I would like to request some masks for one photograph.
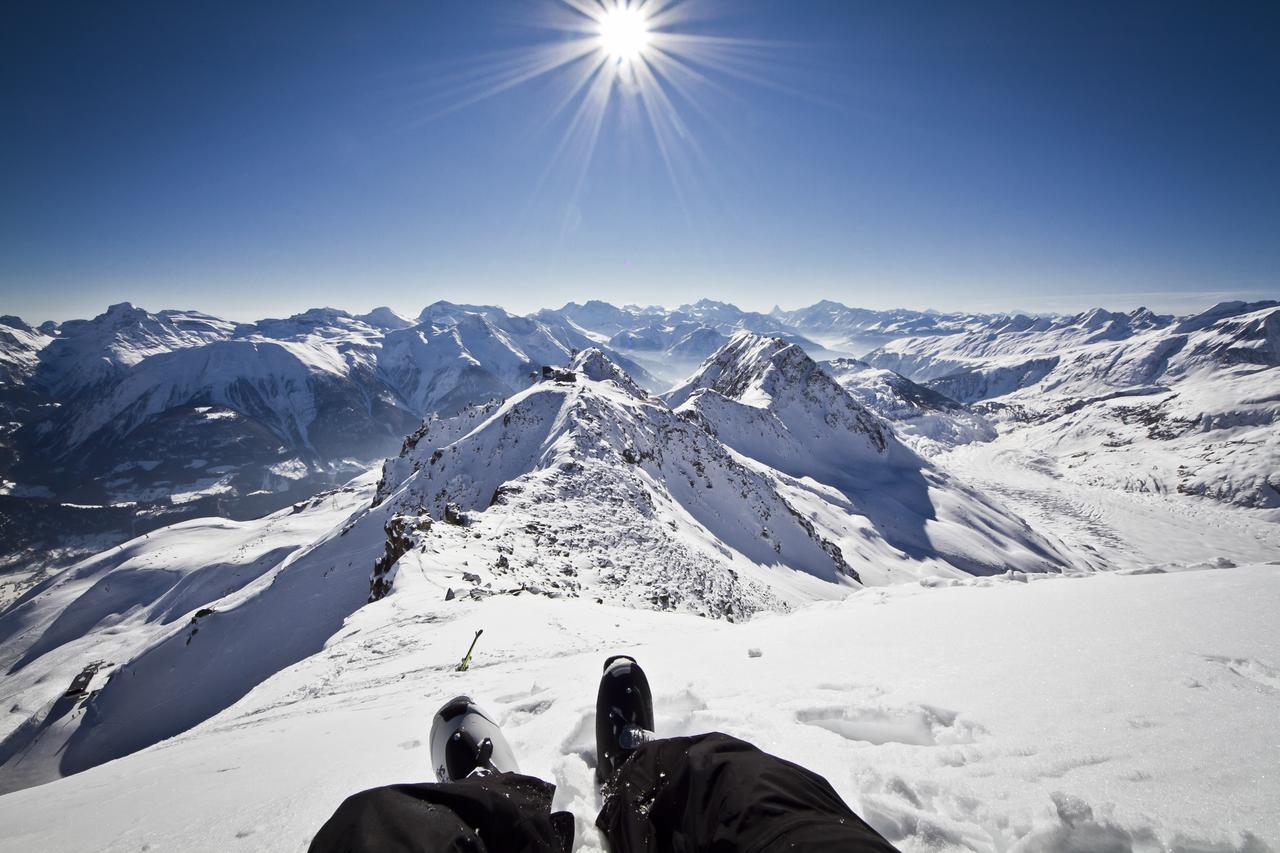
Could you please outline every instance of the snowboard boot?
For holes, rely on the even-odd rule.
[[[446,703],[435,715],[430,736],[432,761],[439,782],[459,781],[468,777],[508,772],[519,773],[518,766],[514,756],[498,725],[467,696],[459,696]]]
[[[646,676],[637,662],[629,656],[617,655],[606,660],[599,688],[596,708],[597,784],[609,784],[621,766],[642,744],[654,738],[654,717],[652,695]]]

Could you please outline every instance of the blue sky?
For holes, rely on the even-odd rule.
[[[466,104],[479,73],[569,38],[549,25],[568,14],[562,0],[192,2],[5,4],[0,31],[0,311],[35,321],[94,315],[113,302],[199,309],[239,319],[285,314],[324,304],[359,311],[384,303],[411,314],[435,299],[495,303],[521,311],[589,298],[673,305],[707,296],[762,310],[830,298],[867,307],[1071,311],[1095,305],[1189,311],[1225,298],[1280,298],[1280,3],[865,3],[854,0],[690,0],[666,31],[731,41],[732,68],[710,67],[695,52],[684,58],[707,77],[684,96],[669,89],[684,132],[670,147],[670,169],[633,86],[613,89],[590,161],[577,143],[562,149],[572,113],[553,112],[570,87],[568,71],[549,74]]]

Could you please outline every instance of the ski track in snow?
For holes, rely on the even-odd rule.
[[[1223,571],[1045,577],[1022,583],[1003,578],[877,589],[736,625],[692,616],[530,596],[444,603],[431,572],[404,571],[394,595],[354,613],[322,652],[268,679],[235,705],[194,729],[141,752],[52,783],[0,797],[0,850],[301,850],[343,797],[369,786],[431,778],[427,741],[431,715],[445,699],[465,691],[495,711],[525,771],[557,784],[556,805],[577,817],[577,851],[596,851],[593,724],[595,683],[605,654],[626,650],[644,663],[654,687],[659,734],[672,736],[722,729],[824,774],[851,805],[904,850],[1104,850],[1261,851],[1280,842],[1280,782],[1275,739],[1241,734],[1273,731],[1280,707],[1280,641],[1271,622],[1280,569],[1262,564]],[[470,672],[452,671],[476,627],[486,629]]]

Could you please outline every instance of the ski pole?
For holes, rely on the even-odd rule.
[[[456,669],[460,673],[468,670],[471,660],[473,651],[479,638],[483,632],[483,628],[476,631],[476,632],[468,651]]]

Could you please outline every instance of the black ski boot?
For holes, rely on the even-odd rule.
[[[431,731],[431,755],[437,778],[441,782],[459,781],[469,776],[508,772],[519,773],[516,760],[498,725],[467,696],[459,696],[446,703],[435,715]]]
[[[619,655],[607,658],[599,687],[596,712],[597,778],[598,784],[607,784],[630,755],[644,743],[654,738],[654,717],[652,695],[646,676],[637,662],[629,656]]]

